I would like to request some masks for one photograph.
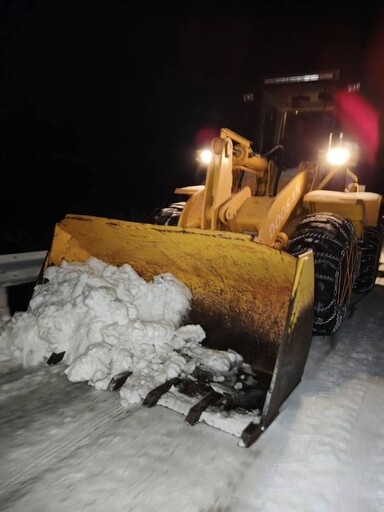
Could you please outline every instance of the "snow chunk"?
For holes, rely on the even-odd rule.
[[[243,361],[241,356],[232,351],[222,351],[205,348],[202,344],[206,336],[204,329],[199,325],[181,325],[188,315],[192,294],[188,287],[169,273],[155,276],[152,281],[146,282],[127,264],[116,268],[92,256],[84,263],[70,263],[63,261],[60,266],[47,267],[44,276],[48,282],[36,286],[27,312],[15,315],[6,325],[0,335],[0,358],[19,357],[24,366],[33,366],[47,359],[51,354],[64,352],[65,373],[71,382],[85,382],[99,389],[107,389],[112,379],[123,372],[130,375],[119,391],[123,406],[141,402],[148,392],[169,379],[180,376],[188,377],[199,366],[215,374],[226,372]]]

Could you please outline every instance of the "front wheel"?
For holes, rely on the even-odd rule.
[[[161,209],[155,214],[153,223],[157,225],[162,225],[177,226],[182,212],[184,208],[186,203],[181,201],[182,202],[173,203],[169,206]]]
[[[314,312],[313,335],[331,335],[337,330],[346,314],[350,300],[355,276],[357,257],[357,241],[352,223],[347,219],[335,213],[317,213],[306,215],[297,226],[285,250],[296,257],[309,250],[313,250],[315,279],[314,288]]]

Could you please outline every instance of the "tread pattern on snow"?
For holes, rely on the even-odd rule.
[[[9,466],[7,471],[2,473],[3,477],[0,484],[0,502],[5,504],[12,495],[16,489],[28,486],[40,475],[47,470],[59,460],[77,450],[82,444],[87,443],[108,429],[113,422],[127,417],[127,411],[121,405],[120,400],[107,400],[99,405],[99,409],[89,409],[86,413],[89,417],[82,429],[68,427],[68,435],[59,439],[53,444],[48,436],[45,441],[38,444],[39,450],[34,449],[37,441],[32,436],[29,440],[30,445],[26,448],[33,453],[23,466],[11,466],[12,459],[3,457],[4,467]],[[43,413],[46,406],[40,398],[37,404],[35,400],[28,400],[28,403],[19,402],[3,408],[3,414],[0,414],[0,426],[7,425],[10,429],[13,424],[17,425],[21,422],[16,411],[19,407],[23,411],[23,415],[29,417],[29,422],[33,423],[39,415],[40,409]],[[51,389],[47,393],[46,386],[41,386],[45,391],[44,395],[47,403],[53,401],[53,397],[58,397],[58,391],[66,389],[66,401],[63,407],[71,407],[71,399],[74,403],[80,397],[88,393],[91,401],[93,391],[84,385],[79,386],[65,387],[68,381],[59,375],[53,378]],[[15,435],[11,438],[7,437],[7,444],[18,451],[18,430],[15,426]],[[105,414],[100,415],[100,407],[105,407]],[[48,374],[50,366],[43,370],[39,370]],[[28,399],[27,393],[24,400]],[[22,427],[27,429],[27,424]],[[54,421],[51,427],[54,428]],[[37,371],[41,368],[37,367]]]

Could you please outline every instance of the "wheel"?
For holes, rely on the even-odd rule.
[[[358,241],[358,245],[361,252],[359,270],[353,289],[357,293],[362,293],[370,291],[374,287],[379,267],[383,233],[383,229],[381,226],[376,228],[372,227],[366,228],[364,231],[364,238]]]
[[[185,202],[179,202],[177,203],[173,203],[168,207],[160,209],[154,216],[154,224],[159,225],[165,225],[176,226],[178,223],[181,214],[185,205]]]
[[[347,219],[337,214],[331,213],[316,213],[305,216],[297,226],[287,246],[287,253],[297,256],[311,249],[314,255],[314,270],[315,274],[314,293],[314,312],[313,335],[331,335],[337,330],[346,314],[352,293],[353,285],[356,276],[357,254],[357,241],[352,223]]]

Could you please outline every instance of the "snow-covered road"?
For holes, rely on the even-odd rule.
[[[159,406],[149,409],[140,406],[122,407],[117,393],[97,390],[85,383],[70,383],[60,367],[41,366],[27,370],[2,363],[0,379],[0,510],[17,512],[79,511],[196,512],[382,512],[384,507],[384,287],[381,278],[372,292],[365,296],[354,296],[352,303],[358,301],[341,328],[333,337],[314,337],[303,379],[281,409],[280,414],[254,445],[247,449],[237,446],[237,438],[202,424],[192,427],[185,424],[181,415]]]

